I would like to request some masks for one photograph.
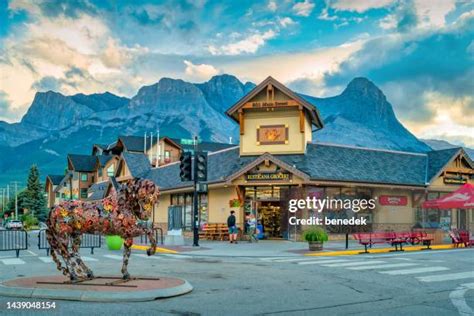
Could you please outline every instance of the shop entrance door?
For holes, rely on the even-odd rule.
[[[271,239],[279,239],[283,237],[281,226],[281,210],[279,201],[257,201],[258,216],[258,220],[263,226],[263,231],[266,238]]]

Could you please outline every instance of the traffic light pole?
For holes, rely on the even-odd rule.
[[[198,179],[196,171],[197,165],[197,157],[196,153],[198,152],[198,138],[196,135],[194,138],[194,153],[193,172],[194,191],[193,200],[193,246],[198,247],[199,245],[199,222],[198,201]]]

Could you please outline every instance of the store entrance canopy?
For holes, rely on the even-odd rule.
[[[474,208],[474,185],[467,183],[461,187],[457,190],[444,196],[434,200],[425,201],[422,205],[423,208],[448,209],[465,209]]]

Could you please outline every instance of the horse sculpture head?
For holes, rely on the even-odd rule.
[[[131,207],[133,212],[135,216],[141,220],[147,220],[150,218],[153,206],[158,200],[159,196],[159,190],[157,186],[151,181],[146,179],[133,179],[128,182],[125,188],[127,198],[131,203]]]

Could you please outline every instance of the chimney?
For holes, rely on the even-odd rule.
[[[229,144],[232,144],[232,137],[230,135],[229,140]]]
[[[157,140],[156,157],[156,161],[155,166],[158,167],[160,163],[160,138],[159,129],[157,129]]]

